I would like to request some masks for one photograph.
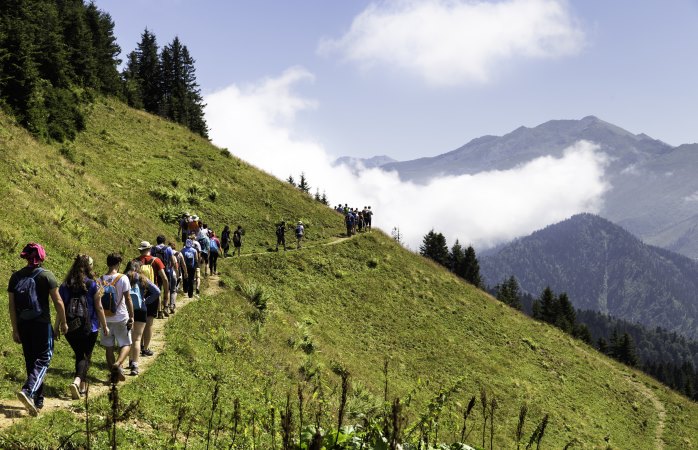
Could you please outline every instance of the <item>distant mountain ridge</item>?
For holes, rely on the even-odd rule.
[[[486,283],[494,285],[514,274],[523,289],[537,296],[548,285],[556,292],[567,292],[575,308],[599,311],[629,321],[652,327],[659,326],[694,339],[698,337],[696,326],[698,322],[698,263],[684,256],[644,243],[624,229],[603,218],[590,214],[580,214],[557,224],[552,225],[502,247],[495,254],[482,256],[480,262],[482,276]]]
[[[383,164],[381,169],[397,171],[402,179],[423,183],[437,176],[468,174],[494,170],[507,170],[537,158],[550,155],[560,157],[566,148],[581,140],[593,142],[609,157],[609,164],[604,175],[611,187],[605,195],[600,215],[626,228],[647,242],[698,259],[698,160],[698,144],[675,147],[641,133],[635,134],[593,116],[587,116],[580,120],[553,120],[532,128],[521,127],[503,136],[484,136],[472,140],[460,148],[437,156]]]
[[[398,161],[386,155],[379,155],[369,158],[357,158],[348,156],[344,156],[336,159],[333,163],[334,166],[341,165],[346,165],[356,170],[360,166],[367,169],[379,167],[391,163]]]

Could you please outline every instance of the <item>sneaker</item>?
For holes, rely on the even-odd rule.
[[[159,319],[164,319],[164,316],[162,311],[158,311],[157,316],[156,318]]]
[[[36,409],[40,411],[44,406],[44,398],[42,397],[40,398],[36,398],[34,401],[34,402]]]
[[[162,312],[162,313],[164,316],[165,317],[169,317],[169,313],[168,308],[165,308]]]
[[[170,309],[170,314],[174,314],[175,312],[176,307],[175,306],[171,306]]]
[[[116,383],[117,382],[113,380],[117,380],[122,382],[125,381],[125,377],[123,369],[119,366],[115,364],[112,368],[112,383]]]
[[[141,352],[141,356],[153,356],[154,353],[149,349],[143,349]]]
[[[138,376],[139,374],[139,370],[137,366],[134,366],[130,368],[130,376]]]
[[[27,409],[31,416],[38,416],[38,411],[36,407],[32,398],[28,396],[24,390],[20,390],[17,394],[18,398]]]
[[[71,383],[69,386],[70,393],[73,400],[76,400],[80,398],[80,393],[79,386],[75,383]]]
[[[196,294],[199,295],[200,293],[199,289],[197,287],[196,292]]]

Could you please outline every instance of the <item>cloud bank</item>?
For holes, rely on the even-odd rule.
[[[331,204],[346,203],[354,207],[372,206],[376,225],[388,233],[398,225],[407,244],[413,250],[418,249],[424,235],[432,228],[444,234],[451,244],[457,238],[462,243],[475,245],[478,250],[531,232],[580,212],[596,212],[600,209],[602,196],[607,187],[603,177],[607,158],[590,142],[580,142],[566,150],[561,158],[542,157],[510,170],[437,178],[425,185],[418,185],[400,180],[396,173],[388,173],[378,169],[363,170],[357,175],[345,166],[332,167],[335,157],[318,142],[306,137],[294,136],[293,119],[300,112],[316,108],[317,104],[294,93],[293,88],[296,83],[312,81],[313,76],[303,68],[291,68],[277,78],[266,79],[248,86],[233,85],[207,96],[206,119],[211,129],[210,136],[215,144],[227,148],[235,155],[283,179],[304,171],[311,185],[326,191]]]
[[[489,82],[499,63],[515,58],[550,58],[575,54],[583,47],[584,33],[575,21],[564,0],[510,0],[495,2],[456,0],[394,0],[372,4],[354,19],[349,31],[340,38],[322,40],[317,51],[324,55],[338,54],[346,61],[356,63],[363,68],[384,67],[407,71],[421,77],[430,85],[445,86],[467,83]]]

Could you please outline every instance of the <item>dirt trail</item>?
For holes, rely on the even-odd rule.
[[[30,416],[19,400],[15,399],[1,399],[0,404],[0,431]],[[145,373],[156,358],[165,348],[166,344],[164,331],[168,318],[155,320],[153,326],[153,336],[151,341],[150,348],[156,354],[152,357],[140,357],[139,366],[141,375]],[[44,409],[39,413],[43,415],[59,409],[73,410],[81,400],[72,400],[69,393],[67,384],[64,391],[60,397],[45,397]],[[109,391],[108,374],[103,372],[98,372],[94,366],[90,371],[90,377],[92,381],[90,388],[90,396],[94,397],[104,395]],[[211,275],[202,281],[202,293],[207,296],[217,296],[223,289],[219,283],[218,275]],[[351,239],[351,237],[336,237],[331,241],[319,244],[305,246],[304,248],[310,248],[324,246],[335,245]],[[179,311],[197,297],[190,299],[180,293],[177,298],[177,310]],[[126,376],[126,381],[119,384],[120,386],[129,383],[137,377]],[[241,254],[242,257],[255,255],[270,254],[270,252]],[[96,355],[105,350],[97,344],[94,351]],[[67,343],[62,345],[61,351],[71,351]],[[56,376],[49,370],[48,377]],[[295,247],[288,251],[296,251]]]
[[[142,375],[155,360],[158,355],[165,349],[165,326],[169,318],[155,319],[153,325],[153,334],[149,348],[156,354],[151,357],[141,357],[139,361],[139,368]],[[0,430],[4,429],[27,417],[31,417],[18,399],[1,399],[0,404]],[[52,411],[60,409],[72,410],[73,406],[84,400],[72,400],[69,394],[67,383],[61,397],[45,397],[45,403],[40,415],[44,415]],[[108,374],[93,366],[88,374],[92,382],[89,393],[91,397],[101,396],[109,392]],[[177,297],[177,312],[197,298],[190,299],[180,293]],[[216,286],[212,289],[208,287],[204,290],[204,295],[216,295],[211,291],[218,287],[218,280],[216,276],[210,276],[207,286]],[[72,352],[63,338],[60,352]],[[129,376],[127,369],[125,382],[119,383],[119,387],[129,383],[136,378]],[[94,351],[95,355],[103,354],[104,350],[97,342]],[[56,376],[49,370],[48,377]],[[206,286],[202,282],[202,287]]]

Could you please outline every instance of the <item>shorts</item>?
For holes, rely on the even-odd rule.
[[[158,297],[158,300],[146,305],[147,311],[147,317],[157,317],[158,312],[159,308],[160,299]]]
[[[119,348],[132,345],[131,332],[126,328],[127,320],[115,322],[106,322],[110,332],[109,336],[104,336],[102,328],[100,331],[100,344],[105,347],[115,347],[115,344],[118,343]]]
[[[209,262],[208,261],[208,254],[203,252],[201,254],[202,261],[205,263]]]
[[[147,322],[147,310],[145,309],[137,309],[135,310],[134,311],[134,322],[145,323]]]

